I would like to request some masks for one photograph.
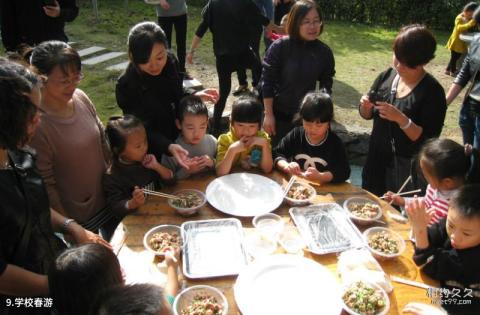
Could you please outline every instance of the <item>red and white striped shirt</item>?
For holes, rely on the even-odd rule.
[[[456,189],[443,192],[437,189],[433,189],[429,184],[427,187],[426,194],[423,198],[425,204],[425,208],[428,212],[428,210],[433,211],[433,215],[428,225],[431,225],[438,222],[442,218],[446,217],[448,213],[449,203],[452,195],[456,190]],[[414,198],[405,198],[406,204],[411,200],[406,200]]]

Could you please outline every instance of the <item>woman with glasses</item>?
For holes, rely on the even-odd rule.
[[[424,67],[433,59],[436,48],[436,41],[432,33],[423,25],[413,24],[402,28],[393,43],[392,67],[380,74],[374,82],[368,95],[362,96],[359,107],[360,116],[368,120],[373,119],[373,128],[371,134],[367,159],[362,176],[362,187],[377,195],[383,195],[388,190],[396,192],[409,177],[412,158],[428,138],[438,137],[441,132],[446,112],[445,92],[437,80],[427,72]],[[409,182],[403,189],[408,190],[413,189],[413,182]]]
[[[40,101],[41,97],[40,92],[42,84],[40,78],[21,65],[0,58],[0,127],[0,217],[0,295],[2,299],[0,309],[2,314],[23,314],[27,311],[22,307],[15,307],[15,296],[32,297],[48,296],[49,292],[46,273],[58,253],[65,247],[59,239],[55,237],[54,232],[68,234],[75,243],[95,242],[107,245],[98,235],[86,231],[79,225],[50,208],[48,197],[43,181],[36,169],[34,153],[26,145],[34,134],[41,120]],[[51,308],[30,308],[28,314],[51,314]]]
[[[274,145],[294,127],[292,120],[300,107],[300,103],[306,93],[315,89],[317,80],[320,84],[320,88],[331,94],[335,66],[333,54],[330,48],[318,39],[323,30],[322,16],[319,7],[314,1],[302,0],[294,3],[289,14],[286,27],[288,36],[274,42],[268,50],[263,61],[263,68],[261,86],[265,110],[265,118],[263,124],[264,130],[272,136],[272,144]]]
[[[38,156],[37,164],[40,172],[47,186],[50,202],[54,209],[83,225],[87,229],[96,232],[101,228],[102,236],[108,239],[116,226],[107,208],[102,187],[102,177],[106,170],[109,157],[108,147],[105,141],[104,130],[94,106],[86,94],[77,87],[82,78],[80,57],[76,51],[67,44],[59,41],[47,41],[34,48],[30,59],[32,64],[40,75],[45,76],[46,80],[42,88],[42,98],[41,109],[45,112],[41,123],[31,145],[36,149]]]

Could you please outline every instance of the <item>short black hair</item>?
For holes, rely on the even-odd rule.
[[[100,315],[127,315],[132,314],[155,315],[164,310],[164,296],[163,289],[157,285],[149,284],[132,284],[134,285],[120,286],[115,286],[103,292],[97,299],[93,306],[91,314]]]
[[[436,41],[433,35],[424,25],[418,24],[412,24],[402,28],[396,37],[393,44],[393,49],[396,59],[410,68],[414,68],[417,66],[426,64],[435,57],[436,45]]]
[[[477,2],[470,2],[466,4],[465,5],[463,8],[463,12],[475,11],[479,6]]]
[[[470,158],[466,155],[464,146],[450,139],[433,138],[426,141],[419,153],[419,159],[429,165],[434,173],[433,175],[439,180],[447,178],[461,178],[464,180],[470,167]]]
[[[303,120],[310,122],[316,122],[318,121],[323,123],[332,121],[334,116],[333,103],[331,98],[329,94],[322,92],[310,92],[305,95],[302,101],[299,113],[295,119],[296,121]]]
[[[234,101],[232,106],[231,117],[231,123],[237,122],[242,123],[258,123],[260,128],[262,122],[263,106],[256,98],[249,96],[244,96],[246,97],[241,97]]]
[[[199,115],[208,117],[208,110],[206,106],[200,97],[195,95],[189,95],[182,98],[179,104],[179,107],[177,115],[178,119],[181,123],[186,115]]]
[[[13,150],[27,143],[29,139],[27,128],[29,123],[33,118],[37,110],[37,106],[30,100],[30,94],[34,88],[38,88],[42,85],[39,77],[31,71],[22,65],[0,57],[0,148]]]
[[[92,302],[97,296],[99,292],[115,285],[120,285],[124,282],[120,265],[118,260],[113,251],[104,246],[99,244],[89,243],[77,247],[73,247],[66,250],[58,256],[48,272],[48,280],[50,292],[54,302],[54,305],[60,314],[79,315],[88,314]]]
[[[480,218],[480,184],[468,184],[470,185],[465,185],[458,189],[454,194],[451,199],[450,206],[457,210],[460,215],[466,218]]]
[[[115,159],[118,159],[119,155],[124,151],[126,144],[126,136],[134,130],[140,127],[143,127],[143,123],[135,115],[127,115],[121,116],[114,116],[110,117],[105,129],[105,133],[107,137],[110,147],[110,149]]]
[[[50,41],[43,42],[34,48],[31,54],[30,61],[31,65],[35,67],[36,70],[39,74],[48,76],[56,66],[59,66],[63,73],[67,74],[69,69],[73,68],[76,72],[81,72],[81,59],[77,51],[64,42],[52,40]]]
[[[153,22],[141,22],[132,27],[129,32],[128,37],[127,43],[128,47],[128,51],[131,61],[135,65],[144,64],[148,62],[153,48],[154,44],[158,43],[163,45],[167,49],[168,47],[167,38],[164,32],[160,26]]]

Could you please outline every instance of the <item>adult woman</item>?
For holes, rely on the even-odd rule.
[[[330,95],[332,87],[334,71],[334,59],[331,49],[317,38],[323,31],[322,15],[318,6],[315,2],[307,0],[295,2],[290,12],[286,28],[289,36],[274,42],[267,51],[263,64],[263,69],[261,86],[263,94],[265,110],[265,117],[263,125],[264,130],[272,136],[272,144],[275,144],[294,127],[292,120],[299,109],[301,100],[307,92],[315,89],[318,80],[321,88],[325,89]]]
[[[446,111],[445,93],[438,81],[425,71],[424,66],[433,59],[436,48],[436,42],[431,32],[422,25],[414,24],[401,29],[393,44],[393,67],[380,74],[373,84],[369,96],[364,95],[360,100],[359,111],[362,118],[367,119],[374,119],[366,164],[363,170],[362,180],[362,187],[378,195],[382,195],[388,190],[397,191],[404,181],[408,178],[410,170],[410,160],[427,138],[439,136],[442,129]]]
[[[49,41],[41,44],[34,48],[31,57],[31,64],[37,69],[38,73],[47,77],[47,81],[42,88],[42,101],[41,108],[45,112],[41,123],[31,143],[38,153],[38,168],[47,186],[50,202],[53,208],[65,215],[75,220],[91,231],[96,231],[108,221],[111,215],[105,208],[106,204],[102,187],[102,177],[106,170],[109,155],[102,125],[96,113],[94,106],[86,94],[77,87],[82,78],[80,57],[76,51],[67,44],[59,41]],[[102,230],[103,235],[108,238],[113,230],[113,226]]]
[[[49,266],[54,260],[56,253],[64,247],[54,235],[54,231],[69,234],[77,244],[92,241],[103,243],[100,237],[85,230],[77,224],[49,208],[48,196],[41,178],[36,170],[32,151],[23,146],[29,141],[40,121],[40,89],[41,83],[38,77],[22,66],[0,58],[0,136],[0,205],[0,295],[21,296],[48,296],[48,282],[45,274]],[[24,313],[25,309],[11,307],[10,312]],[[44,313],[50,313],[50,309],[44,309]],[[9,302],[2,297],[2,303]],[[13,306],[15,299],[9,299]],[[3,303],[2,308],[10,306]]]
[[[178,62],[174,55],[167,51],[167,39],[162,29],[153,22],[144,22],[136,25],[130,30],[128,38],[128,49],[130,62],[127,68],[117,81],[116,90],[117,102],[124,114],[131,114],[142,120],[146,128],[149,145],[149,151],[160,158],[162,154],[169,153],[173,155],[181,165],[187,168],[186,160],[187,152],[174,142],[178,134],[178,130],[175,125],[176,108],[181,98],[184,94],[182,83],[183,78],[178,69]],[[195,93],[203,99],[214,102],[217,98],[216,90],[208,89]]]

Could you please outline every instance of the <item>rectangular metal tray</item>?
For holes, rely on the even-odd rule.
[[[298,207],[290,208],[289,212],[307,245],[309,251],[316,254],[325,254],[339,252],[349,249],[364,247],[365,245],[362,235],[355,225],[350,220],[345,210],[336,203],[323,203],[305,207]]]
[[[232,218],[230,219],[204,220],[198,221],[190,221],[182,223],[182,236],[185,242],[185,246],[183,250],[183,272],[185,276],[192,279],[216,277],[232,275],[237,275],[240,271],[248,262],[246,252],[243,245],[243,239],[244,235],[241,223],[238,219]]]

